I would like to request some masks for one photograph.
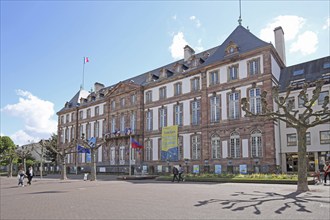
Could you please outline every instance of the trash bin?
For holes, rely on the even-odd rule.
[[[88,178],[88,173],[85,173],[84,176],[83,180],[84,179],[85,182]]]

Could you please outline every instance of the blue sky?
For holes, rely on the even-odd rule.
[[[49,138],[51,133],[56,132],[57,120],[57,112],[76,94],[82,83],[83,57],[87,56],[91,61],[85,65],[84,89],[90,90],[96,81],[109,86],[127,78],[144,73],[182,58],[184,45],[188,44],[198,52],[220,45],[238,24],[239,12],[239,1],[5,1],[1,1],[1,135],[10,136],[16,144],[20,145],[43,138]],[[258,37],[268,42],[273,42],[273,28],[282,25],[285,35],[287,66],[293,65],[326,56],[330,54],[329,36],[329,10],[329,0],[319,1],[241,1],[242,24]]]

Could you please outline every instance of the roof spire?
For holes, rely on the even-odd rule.
[[[239,0],[239,17],[238,22],[240,26],[242,22],[241,15],[241,0]]]

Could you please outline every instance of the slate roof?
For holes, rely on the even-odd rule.
[[[255,49],[267,46],[272,44],[261,40],[254,35],[248,30],[242,26],[240,25],[236,27],[236,28],[227,38],[217,49],[214,54],[203,63],[203,67],[211,64],[228,58],[226,57],[225,56],[225,50],[231,41],[232,42],[236,44],[237,44],[239,49],[238,53],[244,53],[255,50]]]
[[[280,86],[280,92],[284,92],[289,85],[294,81],[304,80],[304,82],[313,82],[317,80],[322,78],[324,73],[330,73],[330,67],[326,68],[324,68],[325,63],[328,63],[328,67],[330,64],[330,56],[327,56],[322,58],[291,66],[284,68],[281,70],[279,82]]]

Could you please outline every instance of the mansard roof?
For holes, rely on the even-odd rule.
[[[85,90],[84,90],[81,88],[70,101],[66,103],[64,107],[60,110],[60,112],[70,108],[72,108],[80,105],[80,102],[81,98],[87,98],[89,94],[89,92]]]
[[[304,83],[309,83],[317,81],[319,79],[325,79],[329,84],[330,74],[330,56],[327,56],[322,58],[295,65],[290,66],[286,67],[281,70],[279,82],[280,86],[280,92],[282,92],[286,91],[286,88],[291,85],[294,86],[296,85],[298,87]]]
[[[272,44],[261,40],[254,35],[248,30],[242,26],[240,25],[236,27],[236,28],[227,38],[217,49],[212,56],[209,57],[202,66],[206,66],[222,60],[224,60],[230,57],[230,56],[226,54],[226,49],[229,45],[233,44],[237,45],[238,49],[238,54],[243,53],[244,53],[255,50],[259,48],[267,46]]]

